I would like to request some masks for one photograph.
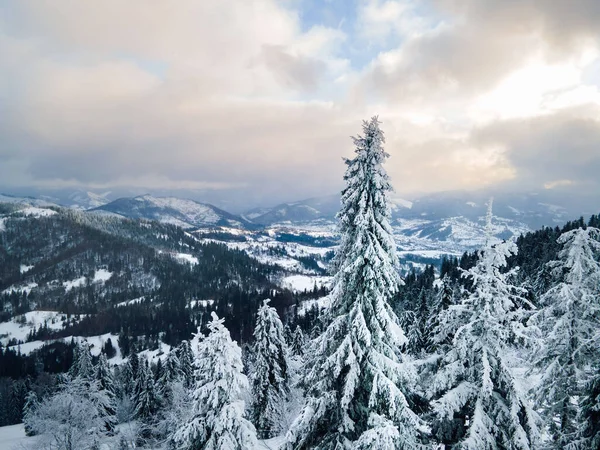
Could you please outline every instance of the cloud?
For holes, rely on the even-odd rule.
[[[596,105],[562,110],[554,114],[538,117],[500,121],[477,130],[473,135],[473,142],[479,145],[496,145],[504,149],[504,155],[514,169],[521,185],[533,188],[545,187],[549,189],[563,186],[600,191],[600,180],[598,176],[600,169],[600,109]]]
[[[263,192],[275,201],[330,193],[342,187],[343,157],[353,155],[350,136],[360,132],[360,120],[379,113],[388,139],[386,149],[392,156],[386,166],[399,193],[482,187],[505,183],[518,187],[565,189],[583,185],[597,189],[592,172],[597,169],[598,111],[600,104],[600,79],[592,69],[600,64],[599,7],[596,1],[551,2],[543,1],[359,0],[351,4],[331,2],[326,26],[306,17],[303,1],[243,0],[158,2],[133,1],[15,0],[0,5],[0,178],[5,183],[16,184],[109,186],[113,184],[169,188],[188,187]]]

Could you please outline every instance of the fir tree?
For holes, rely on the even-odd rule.
[[[296,326],[292,336],[292,339],[290,344],[290,348],[291,352],[294,356],[303,357],[305,352],[306,339],[302,330],[300,326]]]
[[[240,348],[231,338],[221,319],[213,312],[211,321],[208,325],[210,332],[208,336],[199,342],[196,366],[196,379],[192,398],[193,402],[190,417],[180,427],[174,435],[173,439],[178,448],[189,450],[242,450],[255,448],[258,444],[254,427],[244,416],[245,403],[243,399],[246,395],[249,387],[248,378],[244,375]]]
[[[193,387],[194,383],[194,369],[193,365],[194,361],[194,356],[191,349],[190,342],[186,340],[183,340],[177,349],[177,358],[178,356],[180,370],[183,376],[182,380],[185,387],[189,389]]]
[[[173,383],[181,381],[183,378],[183,374],[180,367],[180,363],[178,358],[174,351],[173,351],[168,354],[161,376],[157,382],[157,387],[158,393],[168,408],[172,401],[172,387]]]
[[[135,403],[135,416],[140,419],[145,423],[149,423],[152,419],[154,415],[158,410],[160,406],[158,397],[155,388],[154,380],[152,372],[146,361],[144,364],[140,364],[139,376],[136,388],[136,394],[134,399]]]
[[[542,297],[540,302],[543,307],[529,322],[540,331],[539,347],[534,354],[534,365],[542,370],[542,378],[536,393],[539,405],[543,408],[545,417],[556,448],[562,448],[574,440],[581,426],[578,419],[578,400],[583,394],[582,390],[590,376],[590,361],[600,361],[600,348],[598,344],[600,337],[600,229],[590,227],[574,229],[564,233],[559,238],[557,242],[563,246],[558,255],[559,259],[548,264],[556,282]]]
[[[580,417],[580,422],[584,425],[580,427],[577,434],[577,438],[573,444],[567,446],[568,450],[600,450],[600,370],[597,370],[595,377],[588,384],[587,389],[581,402]]]
[[[73,361],[68,373],[72,379],[79,377],[85,380],[90,380],[94,379],[94,369],[91,354],[87,343],[82,343],[84,344],[77,343],[74,348],[73,353]]]
[[[277,435],[281,430],[281,422],[284,412],[284,405],[289,392],[288,379],[289,375],[288,350],[285,340],[283,326],[275,308],[269,306],[270,299],[266,299],[258,310],[256,326],[254,332],[255,341],[252,347],[252,368],[251,383],[253,395],[251,419],[257,429],[259,438],[267,439]]]
[[[449,276],[445,276],[441,278],[440,288],[436,291],[434,301],[429,313],[429,317],[427,323],[427,328],[431,336],[428,350],[431,354],[439,350],[446,350],[452,341],[453,335],[449,335],[452,331],[450,327],[446,327],[440,321],[445,315],[450,306],[456,303],[457,300],[455,291],[456,287],[455,284]]]
[[[502,272],[508,257],[516,252],[516,246],[512,241],[491,246],[491,205],[490,201],[487,228],[487,244],[475,266],[466,272],[473,285],[473,291],[462,303],[447,310],[444,324],[453,329],[445,334],[454,335],[453,345],[443,357],[441,368],[436,374],[429,390],[434,396],[438,395],[433,404],[434,416],[434,434],[445,444],[456,444],[458,448],[466,450],[494,450],[499,449],[528,450],[536,447],[539,439],[536,416],[511,372],[507,358],[514,335],[525,315],[524,306],[527,302],[516,294],[521,291],[507,281],[510,274]]]
[[[428,349],[431,343],[430,338],[430,331],[427,326],[429,315],[429,308],[427,294],[425,289],[421,289],[418,297],[417,310],[406,315],[402,322],[407,329],[408,347],[409,352],[415,355],[420,355]]]
[[[98,382],[100,392],[104,394],[106,401],[100,412],[101,417],[105,420],[105,426],[107,431],[113,431],[117,422],[116,413],[116,387],[112,372],[108,364],[107,359],[104,353],[101,353],[96,369],[96,375]]]
[[[338,215],[341,239],[333,264],[335,274],[331,296],[332,302],[326,314],[327,328],[313,343],[310,351],[309,368],[304,382],[307,387],[307,402],[286,436],[285,449],[345,449],[354,446],[361,448],[384,448],[413,449],[416,445],[419,420],[408,402],[414,377],[405,363],[399,349],[407,340],[389,303],[401,282],[397,270],[396,248],[392,235],[388,194],[392,189],[389,179],[382,165],[388,156],[383,149],[384,138],[377,117],[363,123],[364,136],[355,137],[356,155],[354,159],[345,161],[348,167],[344,178],[347,185],[342,194],[342,208]]]
[[[34,433],[31,423],[32,418],[38,405],[38,397],[34,391],[30,391],[27,395],[25,404],[23,410],[23,419],[25,434],[28,436],[32,436]]]

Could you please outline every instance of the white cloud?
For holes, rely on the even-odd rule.
[[[573,142],[579,130],[595,144],[600,91],[583,76],[600,58],[598,30],[592,26],[600,10],[591,0],[575,0],[566,19],[560,3],[529,0],[518,2],[482,2],[358,0],[356,23],[339,29],[302,21],[303,2],[224,0],[218,2],[185,0],[179,2],[43,0],[14,0],[10,17],[0,17],[4,32],[0,36],[0,113],[6,119],[0,123],[0,177],[7,183],[81,183],[96,186],[116,184],[226,188],[241,185],[288,197],[316,195],[338,189],[342,183],[342,156],[352,156],[350,136],[360,131],[360,120],[378,113],[384,124],[390,158],[388,168],[399,192],[470,188],[504,182],[565,187],[561,180],[576,180],[578,171],[589,178],[579,163],[570,165],[568,175],[560,174],[560,163],[572,147],[583,162],[595,147]],[[537,156],[552,147],[551,167],[531,163],[530,147]],[[565,149],[553,149],[552,129]],[[357,66],[356,55],[364,59],[364,67]],[[537,127],[529,139],[526,126]],[[374,47],[383,49],[377,54],[368,54]],[[575,110],[587,110],[574,118]]]

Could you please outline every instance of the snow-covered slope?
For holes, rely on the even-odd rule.
[[[57,203],[50,202],[45,200],[32,197],[15,196],[7,194],[0,194],[0,203],[8,203],[33,206],[40,207],[57,206]]]
[[[144,218],[172,224],[186,228],[213,226],[245,226],[250,224],[244,219],[231,214],[212,205],[201,203],[191,200],[172,197],[156,197],[148,195],[129,198],[122,198],[94,209],[91,211],[103,211],[121,215],[130,218]]]
[[[100,207],[111,202],[109,198],[110,192],[100,193],[96,193],[89,191],[85,191],[75,191],[69,195],[65,205],[72,208],[85,210]]]
[[[244,216],[258,224],[267,225],[284,222],[301,223],[317,220],[334,220],[337,213],[340,207],[340,196],[336,194],[332,195],[312,198],[295,202],[282,203],[272,208],[256,208],[245,213]],[[412,202],[398,197],[391,199],[391,207],[393,211],[398,211],[411,208]]]

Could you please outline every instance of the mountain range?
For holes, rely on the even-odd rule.
[[[292,230],[298,227],[325,227],[330,230],[340,206],[340,195],[331,195],[284,203],[268,208],[253,208],[239,215],[233,214],[212,204],[182,198],[153,196],[149,194],[113,199],[111,192],[99,193],[77,190],[69,192],[65,191],[60,198],[55,196],[21,197],[0,194],[0,202],[22,203],[34,206],[46,206],[59,205],[99,214],[154,220],[188,229],[228,227],[250,232],[267,227],[287,227]],[[483,226],[490,192],[444,192],[422,196],[409,200],[399,197],[391,198],[392,222],[395,234],[402,248],[413,250],[438,250],[450,252],[458,252],[479,247],[483,238]],[[536,193],[495,193],[493,209],[495,220],[494,235],[503,239],[545,226],[557,226],[574,217],[595,214],[600,210],[600,202],[593,209],[594,201],[582,196],[575,197],[550,191]]]

